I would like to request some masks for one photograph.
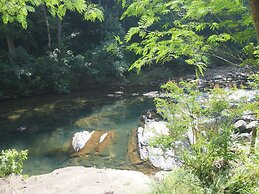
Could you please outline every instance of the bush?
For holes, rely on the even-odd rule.
[[[22,173],[24,161],[27,159],[28,152],[27,150],[23,150],[19,152],[17,150],[13,149],[11,150],[2,150],[0,157],[0,177],[4,177],[9,175],[13,173],[16,174],[20,174]]]
[[[229,194],[258,194],[259,192],[259,157],[258,152],[254,157],[250,158],[247,158],[245,164],[238,167],[233,170],[232,175],[226,185],[224,189],[224,193]]]
[[[183,168],[192,176],[198,179],[204,189],[205,193],[221,193],[225,192],[232,193],[248,193],[254,190],[255,184],[255,180],[258,180],[258,172],[252,168],[243,165],[244,161],[247,156],[243,153],[241,148],[237,146],[238,140],[234,140],[231,135],[234,131],[233,122],[236,118],[240,118],[245,111],[256,113],[258,110],[258,102],[252,102],[248,103],[245,99],[239,99],[238,102],[230,102],[228,96],[232,93],[217,87],[208,91],[204,96],[198,89],[195,83],[181,82],[179,83],[169,82],[161,87],[164,89],[165,94],[163,98],[158,98],[155,100],[158,112],[168,121],[168,127],[170,130],[170,137],[160,137],[153,143],[163,147],[170,147],[174,141],[185,138],[187,131],[193,133],[194,144],[190,148],[185,150],[181,158],[183,162]],[[258,168],[258,163],[253,161],[249,164]],[[237,163],[244,168],[237,167],[236,163]]]
[[[173,171],[157,186],[155,188],[152,192],[152,194],[200,194],[204,193],[204,188],[203,190],[202,185],[197,177],[191,173],[183,169],[178,169]]]

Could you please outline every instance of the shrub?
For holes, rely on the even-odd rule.
[[[23,150],[19,152],[17,150],[13,149],[11,150],[2,150],[0,157],[0,177],[4,177],[9,175],[13,173],[16,174],[20,174],[22,173],[24,161],[27,159],[28,152],[27,150]]]
[[[193,174],[183,169],[178,169],[173,171],[167,176],[165,178],[162,182],[162,183],[155,187],[155,188],[152,192],[152,194],[200,194],[204,193],[204,190],[198,178]]]
[[[255,185],[255,180],[258,180],[258,171],[251,170],[252,168],[245,167],[240,171],[235,164],[238,163],[243,167],[244,159],[241,147],[237,148],[237,142],[230,136],[233,132],[233,121],[243,115],[245,111],[256,113],[258,110],[258,103],[254,102],[249,103],[244,99],[240,99],[236,102],[230,101],[228,97],[232,92],[218,87],[207,91],[205,95],[199,91],[195,83],[182,82],[178,83],[173,82],[169,82],[161,87],[164,89],[165,94],[163,98],[158,98],[155,100],[158,112],[168,121],[168,127],[170,130],[170,137],[158,137],[154,144],[164,147],[170,147],[174,141],[184,138],[187,131],[193,133],[194,144],[190,148],[185,150],[181,158],[183,162],[183,168],[190,174],[199,180],[206,193],[220,193],[230,191],[229,193],[250,193],[248,192],[241,192],[243,186],[248,187],[243,191],[252,191]],[[258,167],[258,163],[252,162],[251,164]],[[230,180],[226,190],[224,190],[226,184]],[[236,171],[232,169],[237,169]]]
[[[247,157],[245,164],[233,169],[233,172],[231,172],[232,175],[226,185],[224,189],[224,193],[229,194],[255,194],[259,193],[259,157],[258,153],[253,156],[254,157],[248,158]]]

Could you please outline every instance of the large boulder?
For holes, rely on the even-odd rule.
[[[245,132],[247,127],[247,125],[245,121],[243,120],[239,120],[234,123],[234,128],[238,130],[240,132]]]
[[[48,174],[46,174],[25,178],[21,176],[15,176],[14,178],[0,179],[0,193],[7,194],[14,194],[12,193],[21,194],[57,194],[55,193],[69,194],[73,193],[80,194],[102,194],[107,193],[124,194],[149,193],[151,190],[152,180],[146,175],[140,172],[134,171],[121,170],[105,169],[87,168],[79,166],[77,167],[68,167],[56,170]]]
[[[258,127],[258,121],[251,121],[246,127],[247,131],[249,131],[249,132],[253,130]]]
[[[137,132],[138,140],[138,145],[141,159],[144,160],[149,160],[152,164],[154,166],[161,169],[166,170],[171,170],[176,167],[180,165],[176,158],[177,158],[174,148],[165,150],[159,147],[155,147],[151,145],[150,146],[150,141],[156,137],[160,135],[169,135],[169,130],[166,126],[166,122],[161,122],[150,121],[145,124],[144,127],[139,127]]]

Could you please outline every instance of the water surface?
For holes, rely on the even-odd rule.
[[[24,149],[29,149],[29,159],[25,162],[24,173],[29,174],[38,174],[47,173],[57,168],[74,165],[81,165],[89,167],[128,169],[132,167],[127,154],[128,139],[132,129],[137,128],[140,124],[140,118],[142,113],[154,107],[152,100],[142,96],[143,88],[111,89],[95,89],[74,93],[69,95],[41,96],[30,97],[14,100],[7,100],[0,103],[0,149],[7,149],[14,148],[19,150]],[[84,157],[72,157],[70,151],[71,141],[74,133],[83,130],[100,130],[105,131],[114,130],[116,135],[115,139],[104,154],[100,155],[91,154]],[[123,91],[122,96],[114,96],[113,94],[118,90]],[[28,128],[22,132],[16,129],[23,126]]]

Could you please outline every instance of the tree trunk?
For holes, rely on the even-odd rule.
[[[62,19],[58,18],[58,27],[57,36],[58,48],[61,49],[62,43],[61,35],[62,31],[62,27],[61,20]]]
[[[15,45],[13,40],[9,34],[8,32],[5,32],[6,39],[9,53],[10,54],[14,53],[15,49]]]
[[[50,27],[48,19],[46,10],[45,6],[42,6],[43,11],[44,13],[46,25],[47,30],[48,42],[48,47],[50,50],[51,46],[51,40]]]
[[[249,4],[251,8],[253,18],[256,31],[257,39],[258,44],[259,42],[259,1],[257,0],[249,0]]]

